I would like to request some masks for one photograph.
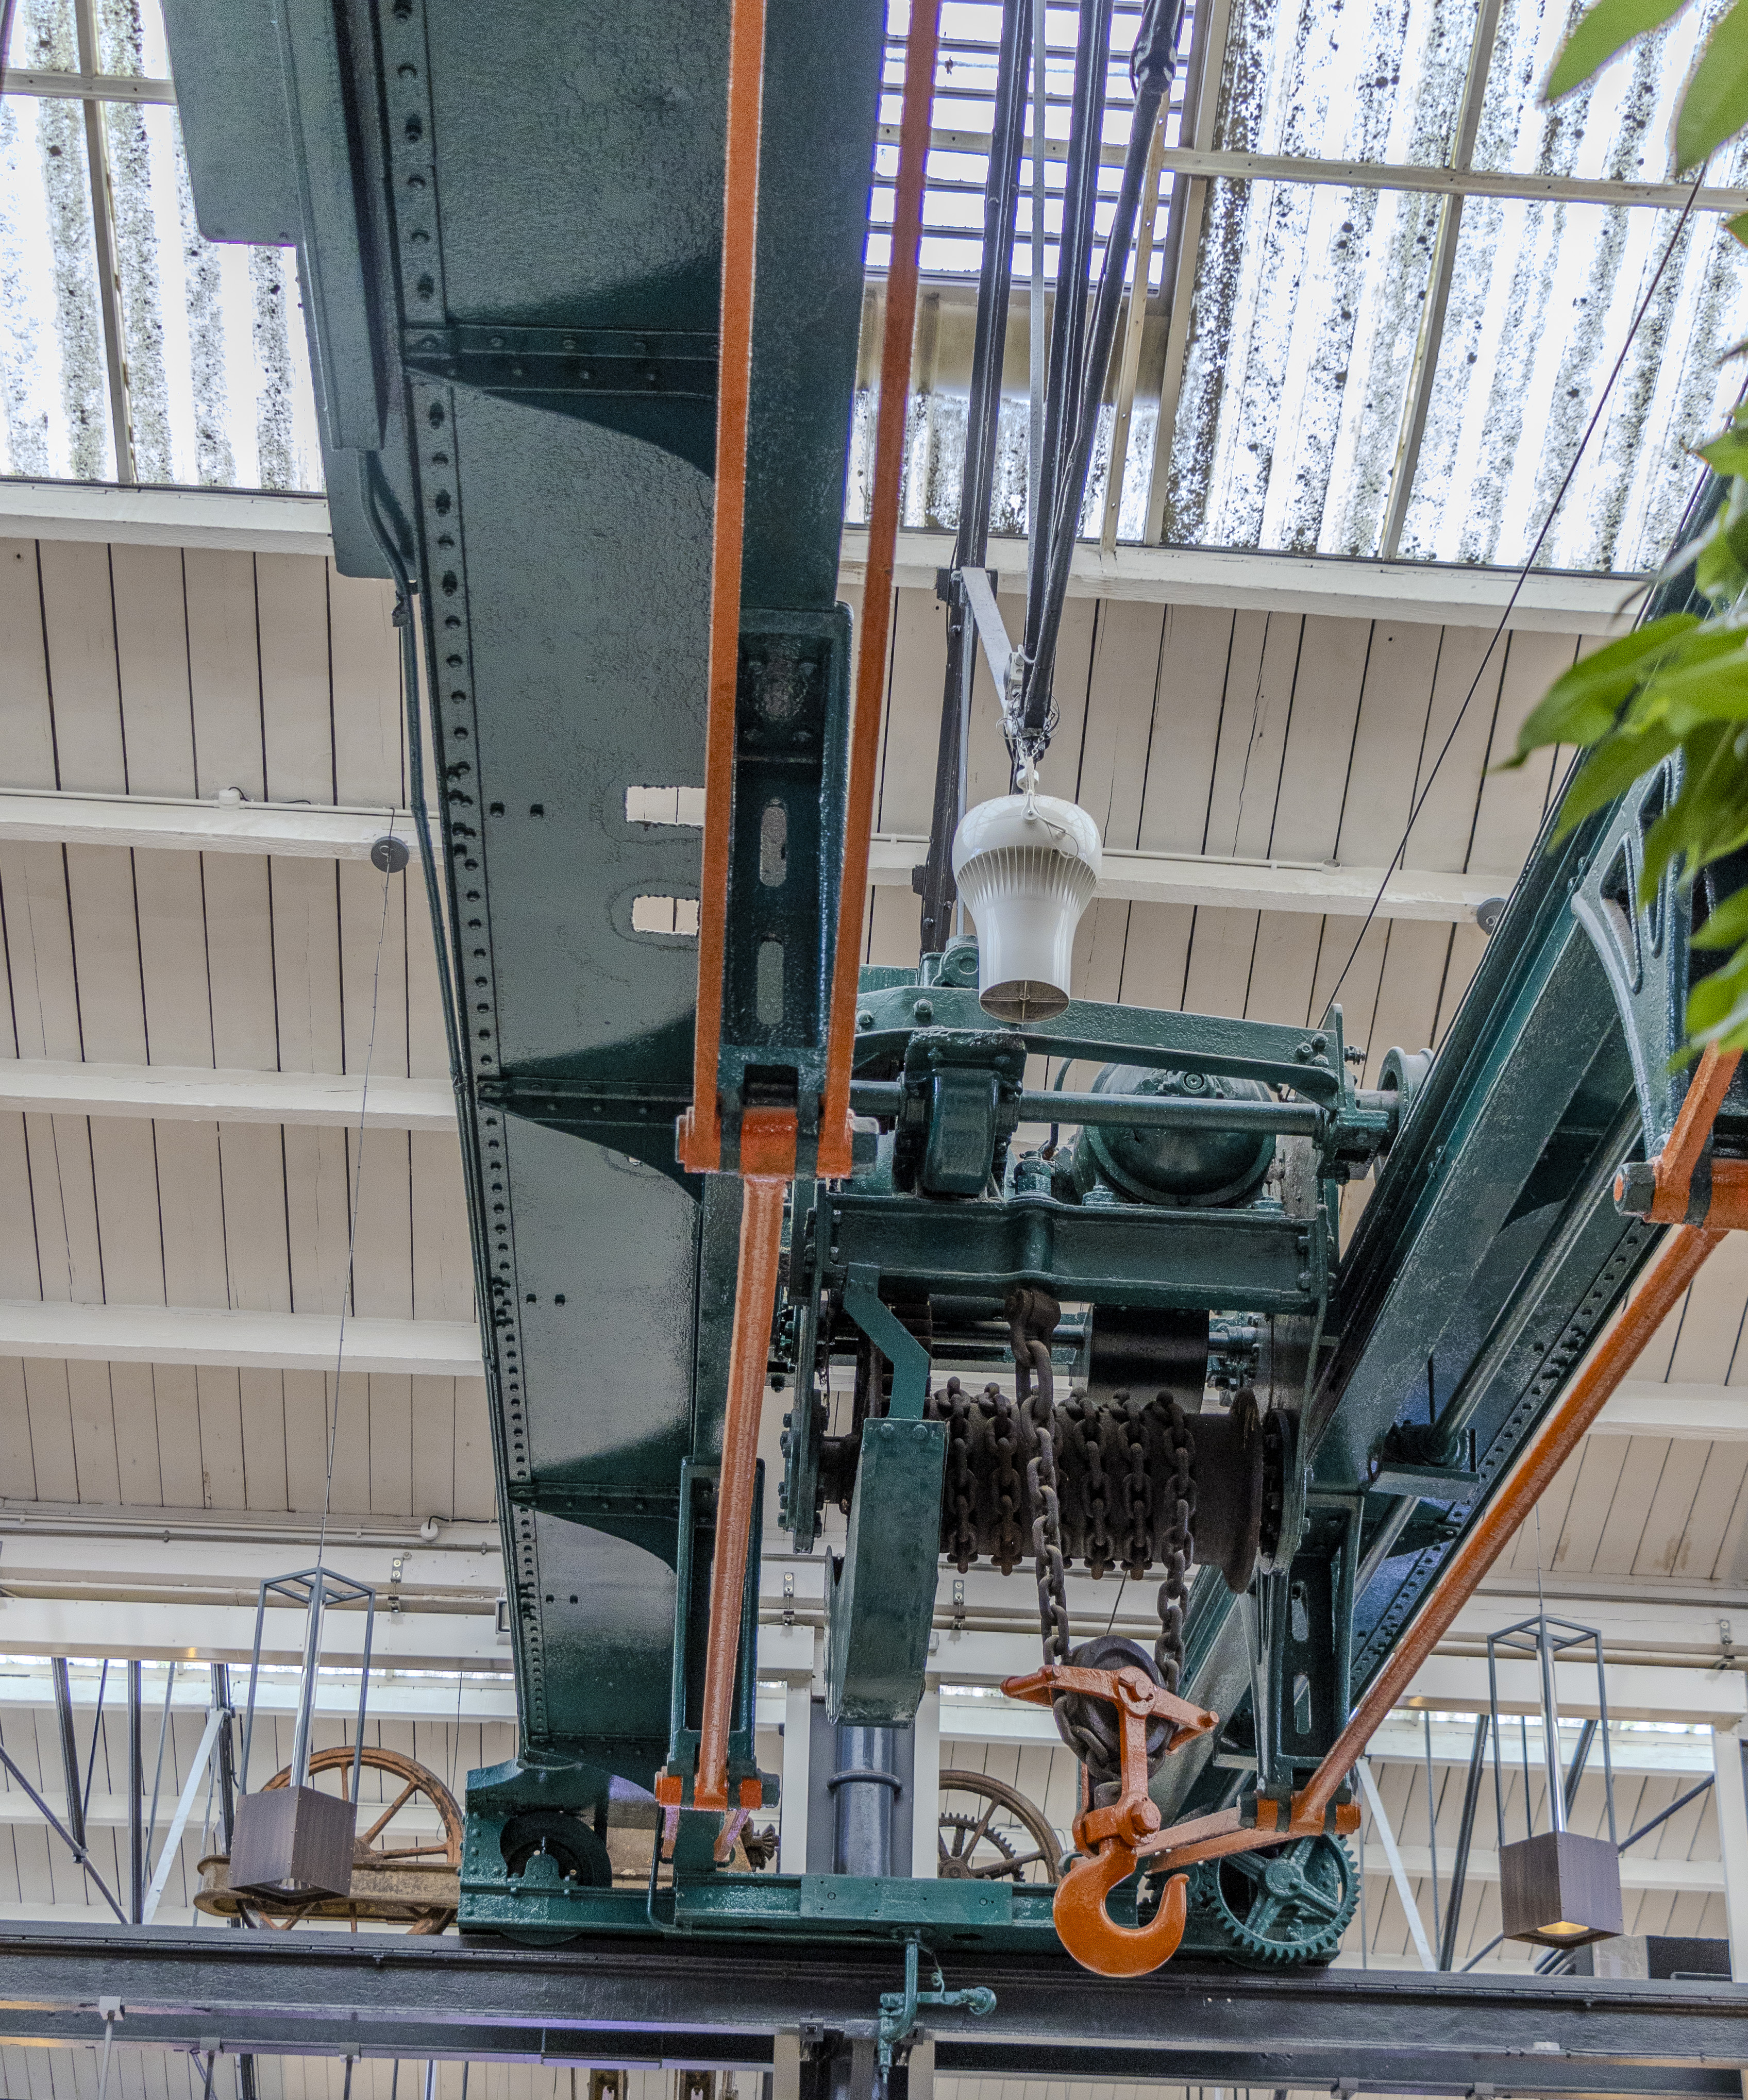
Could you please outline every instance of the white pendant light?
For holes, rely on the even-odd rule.
[[[1051,1018],[1069,1004],[1073,942],[1079,920],[1094,893],[1101,866],[1101,840],[1095,821],[1076,805],[1037,792],[1035,763],[1026,759],[1020,792],[982,803],[968,811],[959,826],[953,846],[953,869],[959,894],[976,925],[979,949],[980,1004],[999,1020],[1023,1022]]]

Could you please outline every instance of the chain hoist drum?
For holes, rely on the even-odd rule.
[[[1269,1132],[1141,1127],[1106,1124],[1084,1127],[1076,1144],[1075,1180],[1084,1187],[1092,1185],[1087,1164],[1122,1193],[1138,1202],[1171,1207],[1225,1207],[1247,1202],[1260,1189],[1274,1158],[1275,1138]],[[1207,1074],[1115,1065],[1103,1068],[1093,1082],[1092,1092],[1152,1096],[1177,1096],[1187,1101],[1267,1101],[1272,1096],[1258,1082]]]
[[[1169,1390],[1191,1414],[1199,1410],[1208,1378],[1209,1316],[1206,1312],[1166,1311],[1101,1304],[1090,1309],[1086,1395],[1094,1406],[1110,1404],[1117,1394]]]
[[[1086,812],[1066,801],[1033,792],[996,798],[971,808],[960,823],[953,845],[953,871],[960,899],[975,922],[978,942],[981,1006],[995,1017],[1015,1023],[1048,1019],[1069,1004],[1073,943],[1079,920],[1094,893],[1101,861],[1098,827]]]

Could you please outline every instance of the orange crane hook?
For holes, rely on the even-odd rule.
[[[1029,1675],[1007,1679],[1002,1689],[1011,1697],[1047,1705],[1066,1694],[1098,1699],[1116,1708],[1119,1722],[1120,1791],[1116,1802],[1106,1807],[1092,1807],[1089,1780],[1083,1767],[1081,1811],[1072,1828],[1077,1849],[1083,1853],[1059,1883],[1053,1907],[1053,1921],[1065,1949],[1092,1973],[1111,1977],[1137,1976],[1159,1968],[1176,1952],[1184,1932],[1187,1904],[1187,1877],[1175,1874],[1167,1884],[1154,1919],[1145,1926],[1127,1927],[1113,1921],[1105,1907],[1110,1890],[1137,1869],[1138,1846],[1160,1828],[1160,1812],[1149,1796],[1146,1740],[1150,1723],[1162,1719],[1171,1724],[1166,1750],[1175,1751],[1216,1725],[1219,1717],[1168,1692],[1137,1664],[1114,1671],[1070,1665],[1047,1665]]]

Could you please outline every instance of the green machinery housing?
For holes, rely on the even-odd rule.
[[[696,961],[682,934],[647,929],[643,901],[697,895],[697,832],[646,821],[636,791],[702,778],[728,9],[725,0],[500,0],[488,22],[459,0],[166,0],[199,222],[210,239],[297,244],[338,565],[396,584],[405,640],[413,783],[444,973],[500,1494],[520,1727],[518,1760],[470,1776],[461,1924],[528,1939],[674,1929],[1050,1942],[1049,1890],[1003,1882],[734,1871],[682,1858],[659,1887],[611,1886],[606,1835],[648,1815],[656,1768],[686,1757],[696,1718],[739,1223],[737,1183],[681,1171],[673,1130],[690,1096]],[[1671,788],[1667,767],[1530,862],[1438,1057],[1393,1052],[1375,1092],[1354,1087],[1338,1009],[1310,1030],[1080,1002],[1042,1025],[997,1025],[980,1010],[969,942],[863,977],[853,1101],[863,1132],[850,1179],[794,1182],[772,1365],[788,1388],[780,1516],[799,1551],[814,1551],[828,1503],[850,1519],[828,1587],[830,1708],[845,1723],[903,1728],[916,1710],[942,1557],[1031,1573],[1026,1424],[987,1383],[1033,1339],[1066,1388],[1057,1436],[1064,1549],[1081,1562],[1141,1571],[1170,1555],[1179,1455],[1194,1478],[1194,1560],[1172,1657],[1184,1692],[1224,1719],[1152,1781],[1167,1817],[1289,1790],[1322,1753],[1660,1234],[1609,1199],[1616,1171],[1662,1145],[1686,1083],[1668,1064],[1688,985],[1690,899],[1635,902],[1643,836]],[[769,0],[737,740],[737,807],[788,810],[776,881],[749,819],[734,840],[726,1037],[731,1109],[780,1068],[803,1096],[819,1075],[842,800],[850,617],[835,595],[884,29],[876,0]],[[1296,1847],[1266,1929],[1223,1868],[1198,1868],[1189,1944],[1261,1961],[1326,1957],[1353,1878],[1332,1839]],[[751,1773],[757,1546],[746,1583],[734,1760]],[[1073,1104],[1026,1092],[1028,1057],[1099,1068]],[[1369,1172],[1378,1182],[1344,1254],[1335,1232],[1341,1186]],[[757,955],[782,938],[781,1021],[761,1019]],[[1732,1090],[1715,1143],[1748,1140],[1748,1101]],[[855,1367],[845,1419],[825,1405],[832,1361]]]

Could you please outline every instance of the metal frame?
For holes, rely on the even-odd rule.
[[[1406,396],[1379,546],[1380,558],[1389,560],[1396,556],[1411,496],[1438,361],[1460,235],[1465,191],[1447,192],[1441,207],[1419,333]],[[1498,32],[1502,0],[1482,0],[1478,11],[1450,160],[1450,172],[1459,175],[1468,173],[1478,133]]]
[[[681,1942],[542,1949],[464,1948],[450,1940],[25,1926],[0,1933],[0,2038],[64,2046],[102,2042],[99,1996],[126,2005],[121,2040],[135,2047],[289,2054],[769,2068],[775,2034],[810,2024],[869,2040],[877,2033],[880,1996],[903,1979],[902,1939],[857,1948],[761,1944],[690,1933]],[[1260,1974],[1178,1962],[1143,1979],[1098,1980],[1061,1956],[1023,1958],[965,1949],[951,1955],[953,1983],[995,1991],[993,2015],[941,2007],[930,2016],[938,2072],[1383,2092],[1667,2094],[1740,2100],[1739,2064],[1748,2054],[1748,1993],[1727,1985],[1617,1983],[1589,1978],[1510,1979],[1341,1970]]]
[[[95,263],[104,346],[117,482],[125,486],[135,481],[124,326],[112,200],[108,144],[101,101],[86,98],[83,108]],[[82,77],[95,77],[97,70],[96,0],[73,0]]]
[[[302,1607],[307,1617],[290,1770],[290,1785],[296,1789],[307,1783],[317,1672],[320,1660],[324,1611],[330,1605],[364,1603],[367,1614],[360,1670],[360,1692],[351,1787],[351,1798],[356,1801],[368,1693],[376,1595],[374,1588],[319,1565],[260,1583],[237,1793],[247,1793],[255,1701],[267,1603],[270,1594]],[[130,1664],[131,1692],[139,1666]]]

